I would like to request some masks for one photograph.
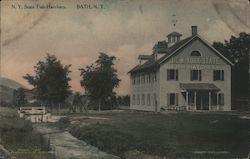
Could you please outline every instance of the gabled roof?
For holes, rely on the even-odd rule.
[[[202,42],[219,56],[225,61],[232,66],[233,65],[235,65],[232,62],[220,53],[207,42],[204,40],[198,35],[194,36],[191,36],[180,41],[176,43],[167,49],[164,56],[157,60],[156,60],[153,58],[144,63],[145,64],[135,66],[133,69],[128,72],[129,73],[134,73],[139,72],[146,69],[154,67],[156,68],[160,66],[159,65],[167,60],[174,55],[180,50],[189,44],[195,39],[199,39]]]
[[[167,37],[172,35],[173,36],[181,36],[183,35],[175,31],[173,32],[171,32],[171,33],[167,35]]]
[[[153,58],[144,63],[145,64],[135,66],[133,69],[128,72],[129,73],[133,73],[141,71],[147,69],[147,68],[156,67],[160,64],[160,60],[161,61],[166,57],[170,55],[171,53],[177,49],[182,45],[191,39],[193,37],[189,37],[189,38],[184,39],[178,42],[165,50],[165,55],[161,58],[157,60],[156,60]]]

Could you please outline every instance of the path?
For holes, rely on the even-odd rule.
[[[35,124],[34,126],[36,129],[47,137],[49,137],[52,148],[55,152],[57,159],[118,159],[120,158],[110,154],[101,151],[97,148],[87,144],[83,141],[79,140],[71,135],[69,132],[65,131],[61,131],[58,129],[54,127],[45,125],[46,124]]]

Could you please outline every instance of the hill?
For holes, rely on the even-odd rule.
[[[7,104],[11,104],[13,99],[13,93],[14,89],[8,87],[3,85],[0,85],[0,102],[1,106],[3,106]]]
[[[4,77],[0,77],[0,85],[2,85],[8,87],[12,89],[22,88],[26,88],[26,87],[19,83],[11,79],[6,78]]]
[[[0,77],[0,102],[1,106],[8,105],[12,103],[13,97],[13,91],[16,89],[21,88],[25,88],[24,86],[15,81],[14,80],[3,77]]]

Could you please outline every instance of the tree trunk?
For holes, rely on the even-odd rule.
[[[248,70],[248,85],[249,89],[248,87],[248,92],[250,92],[250,48],[248,54],[248,59],[249,63],[248,68],[249,72]],[[250,93],[248,93],[248,110],[250,110]]]
[[[61,104],[59,102],[59,104],[58,107],[59,105],[58,113],[60,116],[60,112]]]
[[[99,100],[98,107],[98,112],[101,112],[101,100]]]

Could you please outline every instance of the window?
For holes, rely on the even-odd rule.
[[[191,81],[201,81],[202,77],[201,79],[201,70],[191,70],[191,74],[190,78],[191,76]]]
[[[149,94],[147,94],[147,105],[150,106],[151,104],[151,95]]]
[[[141,101],[142,105],[145,105],[145,94],[142,94],[142,103]]]
[[[132,78],[134,86],[136,83],[136,77],[134,76]]]
[[[152,82],[156,82],[157,80],[157,75],[158,74],[154,73],[152,75]]]
[[[140,75],[138,75],[137,78],[137,84],[140,84]]]
[[[178,93],[168,93],[167,96],[167,105],[170,106],[177,106],[178,104]]]
[[[151,73],[147,74],[147,83],[150,83],[151,81],[151,74],[149,74]]]
[[[155,92],[153,95],[153,105],[156,106],[157,106],[157,97]]]
[[[211,104],[212,106],[216,106],[217,104],[217,93],[213,92],[211,94]]]
[[[178,70],[172,69],[168,69],[167,72],[167,80],[176,80],[177,82],[178,78]]]
[[[145,74],[143,74],[142,77],[142,83],[145,83]]]
[[[201,56],[201,53],[198,51],[192,51],[191,54],[191,56]]]
[[[214,82],[215,81],[224,81],[224,70],[214,70],[213,75]]]
[[[220,103],[217,103],[221,106],[225,105],[224,104],[224,94],[223,93],[219,93],[218,96],[218,102]]]
[[[140,105],[140,95],[138,93],[137,98],[137,105]]]
[[[132,104],[135,105],[136,103],[136,98],[134,94],[132,97]]]

